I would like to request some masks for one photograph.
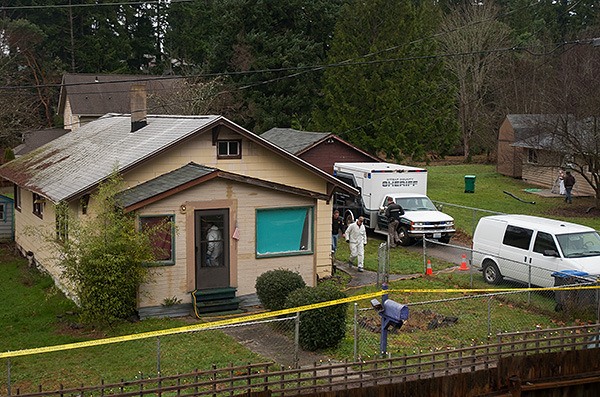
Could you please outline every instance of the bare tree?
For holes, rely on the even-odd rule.
[[[600,98],[598,94],[600,90],[600,49],[592,45],[594,40],[580,42],[561,54],[556,73],[548,76],[551,88],[548,100],[548,113],[552,114],[555,121],[552,126],[541,126],[537,135],[530,139],[534,139],[538,148],[554,154],[545,159],[543,165],[553,167],[561,167],[572,170],[576,173],[592,187],[595,192],[596,207],[600,207]]]
[[[503,51],[497,51],[507,45],[511,28],[496,19],[498,12],[492,1],[479,2],[473,1],[467,1],[461,5],[457,6],[444,18],[439,39],[442,48],[448,55],[446,59],[447,68],[452,74],[458,87],[458,95],[457,102],[459,122],[461,126],[463,150],[465,159],[470,161],[473,137],[477,134],[488,134],[495,130],[492,110],[486,105],[486,98],[489,93],[490,81],[502,65]]]

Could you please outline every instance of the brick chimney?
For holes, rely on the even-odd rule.
[[[130,96],[131,127],[131,132],[134,132],[146,126],[147,124],[147,112],[146,108],[147,104],[146,85],[143,83],[135,83],[131,85]]]

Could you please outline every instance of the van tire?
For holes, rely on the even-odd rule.
[[[483,276],[486,283],[491,284],[498,284],[502,281],[503,277],[500,272],[497,266],[493,261],[489,260],[484,260],[482,268],[483,272]]]
[[[412,240],[407,231],[406,227],[402,226],[398,228],[398,243],[402,246],[408,246],[411,244]]]

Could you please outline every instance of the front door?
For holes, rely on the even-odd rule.
[[[196,289],[205,289],[229,287],[230,280],[229,275],[230,270],[229,259],[229,209],[218,209],[216,210],[196,210],[194,214],[195,216],[195,255],[196,277]]]

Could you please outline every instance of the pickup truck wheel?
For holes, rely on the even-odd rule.
[[[399,244],[402,246],[408,246],[411,244],[412,240],[408,233],[406,227],[401,226],[398,230],[398,236]]]
[[[500,272],[497,266],[494,262],[490,260],[486,260],[483,264],[483,276],[485,281],[489,284],[498,284],[502,281],[503,277]]]
[[[450,236],[446,236],[441,238],[438,240],[442,243],[447,244],[450,242],[451,237]]]

